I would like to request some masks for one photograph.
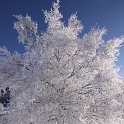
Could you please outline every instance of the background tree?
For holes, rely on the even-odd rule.
[[[5,86],[9,82],[11,86],[11,94],[13,94],[13,98],[9,110],[10,114],[4,116],[3,120],[8,124],[79,124],[119,124],[124,123],[123,118],[123,83],[121,78],[118,73],[119,69],[115,64],[119,51],[120,44],[124,41],[123,37],[111,39],[106,42],[102,39],[102,36],[107,33],[105,28],[101,29],[96,29],[93,27],[88,34],[86,34],[81,38],[77,36],[81,33],[83,27],[81,23],[77,18],[76,14],[72,14],[69,19],[67,27],[61,20],[62,15],[59,11],[59,0],[53,4],[53,9],[50,11],[44,11],[45,17],[45,21],[48,25],[47,30],[40,35],[37,30],[38,26],[37,22],[32,21],[30,17],[27,14],[25,18],[21,15],[15,17],[19,20],[14,23],[14,27],[17,31],[19,35],[18,40],[24,44],[26,52],[21,55],[16,52],[12,54],[4,47],[0,48],[0,80],[4,83],[0,86]]]

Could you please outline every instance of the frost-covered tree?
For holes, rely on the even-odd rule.
[[[2,118],[1,122],[7,124],[119,124],[124,123],[123,119],[124,115],[124,108],[123,83],[121,77],[118,73],[119,69],[115,64],[119,51],[120,44],[124,41],[123,37],[119,38],[115,38],[111,40],[105,41],[102,38],[105,33],[106,35],[106,28],[99,29],[92,28],[89,33],[85,34],[81,39],[78,35],[82,31],[83,27],[81,23],[77,18],[76,14],[72,14],[69,19],[67,27],[61,20],[62,15],[59,11],[59,0],[53,4],[53,8],[49,11],[44,11],[45,17],[45,21],[48,25],[47,31],[40,34],[38,32],[38,24],[30,19],[32,18],[27,15],[24,17],[21,15],[15,17],[19,20],[14,23],[14,27],[17,31],[19,35],[18,40],[24,44],[25,48],[25,53],[21,55],[16,52],[12,54],[8,51],[6,47],[0,47],[0,75],[1,87],[3,87],[9,83],[10,85],[11,93],[13,97],[11,101],[11,105],[9,107],[9,113]]]

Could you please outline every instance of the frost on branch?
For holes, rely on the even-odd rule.
[[[83,28],[83,27],[80,21],[76,19],[78,18],[77,17],[76,14],[72,14],[70,17],[70,19],[68,21],[68,25],[67,29],[66,29],[68,34],[70,37],[71,38],[75,38],[73,39],[78,38],[76,37],[80,34],[78,33],[82,33],[81,32]]]
[[[124,88],[123,82],[119,73],[119,68],[115,64],[119,51],[120,44],[124,41],[124,37],[116,38],[106,41],[103,40],[103,35],[106,34],[106,28],[100,29],[91,28],[90,32],[84,35],[83,38],[78,37],[79,33],[82,31],[83,27],[81,23],[77,18],[76,14],[72,14],[68,21],[68,25],[66,27],[62,21],[61,22],[62,15],[59,11],[59,0],[56,1],[58,2],[54,2],[51,11],[44,11],[45,17],[45,22],[49,24],[46,32],[39,36],[37,29],[37,23],[31,20],[31,17],[28,16],[24,17],[20,15],[15,17],[19,20],[14,23],[14,27],[19,34],[18,38],[20,42],[25,43],[26,51],[25,53],[21,55],[16,52],[13,54],[9,53],[6,47],[0,48],[0,81],[4,83],[0,85],[2,86],[6,85],[10,83],[13,97],[10,108],[10,114],[5,116],[7,120],[7,124],[15,124],[13,123],[22,124],[68,124],[123,124],[124,112],[124,98],[123,94],[124,92]]]
[[[104,44],[104,40],[102,38],[105,33],[106,35],[106,29],[105,28],[101,29],[98,29],[92,28],[89,33],[84,35],[83,37],[83,41],[79,42],[79,47],[78,45],[79,49],[93,53],[93,52],[96,53],[100,50],[98,49],[102,49],[101,48]]]
[[[53,3],[53,10],[52,8],[50,12],[44,11],[45,17],[45,22],[48,23],[47,33],[49,33],[53,35],[57,35],[55,36],[59,35],[60,38],[60,36],[62,37],[66,37],[70,39],[74,39],[77,38],[78,34],[79,33],[80,33],[83,28],[83,27],[80,21],[76,19],[78,18],[77,17],[76,14],[71,15],[70,19],[68,21],[68,26],[66,27],[62,21],[61,23],[61,18],[63,18],[62,14],[60,13],[58,9],[59,9],[60,5],[59,7],[59,0],[57,0],[57,3]]]
[[[28,40],[28,44],[32,44],[34,41],[34,37],[37,33],[37,23],[36,23],[30,19],[32,18],[27,15],[26,16],[26,17],[21,16],[23,15],[16,16],[18,15],[14,16],[20,21],[14,23],[14,29],[16,29],[19,34],[18,39],[20,43],[21,41],[24,45],[26,39],[27,42]]]

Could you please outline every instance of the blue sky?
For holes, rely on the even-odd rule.
[[[60,10],[64,17],[61,21],[67,21],[71,14],[77,12],[78,19],[82,21],[82,23],[84,26],[84,30],[81,35],[83,36],[83,34],[89,32],[92,26],[95,26],[97,22],[97,24],[100,28],[104,27],[107,28],[107,33],[108,34],[103,37],[105,40],[112,39],[116,37],[124,36],[124,0],[61,0],[60,3]],[[42,9],[43,10],[50,10],[54,1],[55,0],[0,0],[0,47],[2,46],[6,46],[10,52],[17,51],[22,54],[24,51],[23,45],[20,43],[19,45],[17,38],[18,34],[17,34],[16,30],[13,29],[13,23],[18,20],[12,15],[17,15],[21,14],[24,16],[27,14],[33,18],[31,19],[35,21],[38,23],[39,27],[39,32],[41,31],[45,31],[47,26],[44,22],[44,17]],[[124,75],[124,46],[122,46],[120,50],[120,54],[116,63],[119,66],[121,66],[120,73]]]

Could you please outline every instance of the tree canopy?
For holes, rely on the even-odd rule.
[[[49,11],[44,11],[45,18],[45,22],[48,26],[45,32],[38,34],[38,26],[37,22],[34,22],[28,14],[25,18],[21,15],[14,16],[19,20],[14,23],[14,29],[16,29],[18,33],[18,38],[19,42],[23,43],[26,50],[24,54],[20,54],[16,52],[12,53],[9,52],[6,47],[0,47],[0,79],[2,87],[9,83],[11,87],[11,94],[13,95],[13,99],[11,100],[10,113],[5,116],[6,120],[3,118],[6,124],[77,124],[119,124],[124,123],[123,117],[124,113],[123,111],[124,107],[123,102],[124,98],[123,93],[123,82],[118,72],[119,68],[115,65],[115,61],[117,61],[117,57],[119,54],[119,50],[120,44],[124,41],[124,37],[116,38],[106,41],[104,41],[103,36],[108,31],[104,28],[100,29],[98,28],[92,27],[89,33],[85,34],[83,37],[79,37],[79,33],[81,33],[83,29],[83,25],[81,23],[77,18],[77,14],[72,14],[68,20],[68,25],[66,26],[61,20],[63,17],[59,10],[59,0],[53,3],[53,8]]]

